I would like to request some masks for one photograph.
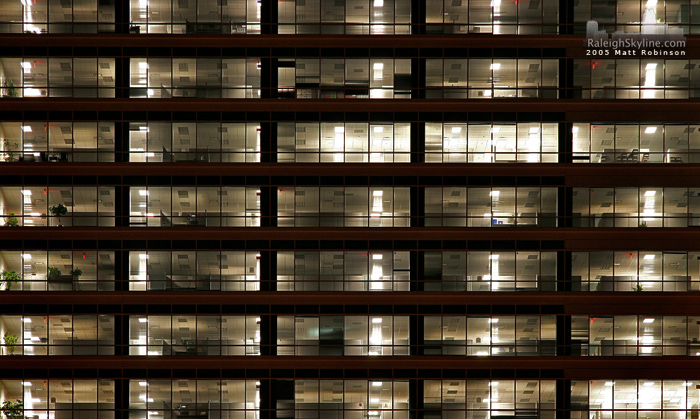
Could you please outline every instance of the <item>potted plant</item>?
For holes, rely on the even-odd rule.
[[[9,139],[4,139],[3,144],[4,142],[4,150],[7,154],[6,159],[6,161],[11,162],[15,161],[14,151],[18,149],[19,148],[19,144],[15,142],[16,143],[10,143]]]
[[[647,225],[646,221],[643,221],[639,223],[639,227],[643,228],[647,227]]]
[[[9,401],[5,401],[2,405],[1,409],[7,419],[24,419],[24,408],[22,399],[17,399],[16,402]]]
[[[58,226],[61,226],[61,222],[60,217],[66,215],[67,213],[67,207],[60,203],[55,205],[54,205],[49,208],[50,212],[55,216],[58,217]]]
[[[10,354],[8,355],[13,355],[16,350],[16,345],[19,339],[19,336],[10,334],[9,332],[5,332],[3,338],[6,349],[6,351]],[[5,412],[4,408],[4,404],[3,407],[3,412]]]
[[[1,278],[1,282],[5,282],[6,286],[5,290],[8,291],[10,290],[12,285],[20,281],[21,279],[21,274],[14,271],[11,271],[3,270],[0,276]]]
[[[643,291],[643,289],[642,285],[635,285],[637,286],[633,286],[632,289],[634,291]]]
[[[77,267],[76,267],[70,271],[71,276],[77,281],[82,274],[83,273],[81,269]]]
[[[47,275],[47,279],[50,281],[58,281],[63,273],[57,268],[53,267],[49,267],[48,270]]]
[[[15,98],[19,97],[19,90],[18,90],[15,82],[14,79],[6,79],[3,84],[3,86],[6,90],[4,96],[6,97]]]
[[[12,213],[9,213],[7,221],[6,220],[5,226],[10,227],[15,227],[19,226],[19,223],[18,218],[17,218],[15,213],[11,212]]]

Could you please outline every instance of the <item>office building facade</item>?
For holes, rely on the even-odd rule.
[[[343,419],[693,419],[700,410],[700,314],[695,299],[700,287],[700,175],[700,41],[700,7],[693,1],[415,0],[0,0],[0,279],[0,404],[7,419],[123,419]],[[584,46],[593,21],[601,33],[685,42],[658,47],[658,55]]]

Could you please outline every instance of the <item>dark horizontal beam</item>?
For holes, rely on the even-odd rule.
[[[393,35],[371,36],[336,35],[325,34],[321,35],[180,35],[141,34],[137,35],[102,34],[44,34],[40,35],[22,34],[1,34],[0,45],[43,47],[62,47],[68,45],[75,47],[160,47],[191,48],[195,47],[220,48],[240,47],[257,48],[446,48],[583,48],[585,36],[581,35],[568,35],[548,36],[537,35],[529,36],[456,35]],[[700,37],[688,36],[687,51],[700,43]]]
[[[343,35],[191,35],[184,36],[178,35],[147,34],[143,35],[97,34],[44,34],[40,35],[22,34],[2,34],[0,38],[0,45],[39,47],[62,47],[69,45],[76,47],[154,47],[191,48],[205,46],[209,48],[228,48],[232,47],[265,48],[421,48],[429,49],[456,48],[502,49],[525,48],[555,48],[566,49],[566,57],[586,58],[584,35],[499,35],[495,36],[487,34],[451,35],[393,35],[371,36]],[[686,35],[687,41],[684,58],[696,57],[700,52],[700,35]]]
[[[90,227],[20,227],[16,228],[0,228],[0,243],[5,240],[44,241],[78,240],[83,241],[109,240],[116,241],[164,241],[177,240],[228,241],[273,241],[280,241],[357,240],[364,241],[383,240],[406,241],[407,250],[442,250],[443,241],[498,241],[512,243],[514,250],[516,241],[555,241],[561,243],[565,248],[553,250],[613,250],[686,251],[699,250],[698,229],[692,228],[516,228],[473,228],[469,227],[427,228],[284,228],[249,227],[218,228],[214,227],[188,228]],[[420,240],[420,247],[412,248],[411,241],[417,246]],[[130,243],[125,243],[126,250]]]
[[[207,305],[209,311],[213,306],[249,306],[249,314],[264,314],[295,315],[294,304],[305,308],[324,306],[323,314],[344,315],[344,306],[381,306],[389,310],[396,306],[408,307],[431,306],[439,307],[446,306],[548,306],[553,315],[696,315],[698,293],[648,292],[627,293],[615,292],[366,292],[199,292],[192,293],[162,292],[84,292],[74,293],[52,292],[30,292],[12,291],[0,293],[0,305],[25,305],[25,314],[30,314],[40,306],[45,310],[47,305],[68,306],[92,305],[96,304],[107,306],[99,309],[100,314],[122,314],[121,306],[139,306],[143,312],[134,314],[147,314],[147,306],[173,306],[173,313],[177,312],[177,306]]]
[[[461,100],[413,99],[329,99],[325,100],[265,99],[127,99],[113,98],[107,99],[51,98],[5,100],[0,100],[0,111],[76,111],[131,112],[165,111],[176,112],[220,112],[224,110],[228,112],[337,112],[387,113],[396,112],[410,113],[429,112],[464,113],[469,112],[488,113],[520,112],[533,113],[564,112],[568,122],[584,122],[588,121],[603,122],[697,122],[700,109],[700,101],[683,99],[677,100],[631,100],[625,99],[609,100],[559,99],[493,99],[489,100],[469,99]]]
[[[196,379],[196,370],[220,370],[225,377],[226,370],[249,370],[260,377],[270,373],[264,370],[287,370],[275,371],[276,375],[282,374],[282,378],[294,378],[294,369],[315,370],[340,370],[344,369],[377,370],[390,375],[389,370],[403,370],[402,377],[407,372],[415,372],[421,376],[412,378],[427,378],[417,371],[432,370],[439,379],[440,370],[466,370],[466,379],[470,378],[470,370],[512,370],[517,377],[517,369],[538,370],[559,370],[560,377],[544,377],[542,378],[586,379],[675,379],[694,380],[700,378],[700,357],[577,357],[457,357],[453,356],[437,357],[236,357],[197,357],[77,357],[17,356],[7,358],[10,362],[3,362],[3,370],[9,372],[13,370],[32,369],[35,376],[37,370],[60,367],[63,371],[88,369],[123,370],[123,378],[145,378],[150,370],[164,370],[179,369],[188,370]],[[187,378],[178,373],[177,378]],[[159,373],[158,378],[164,378]],[[483,373],[478,378],[483,378]]]
[[[192,178],[189,184],[196,184],[195,176],[221,176],[282,177],[282,179],[269,179],[272,186],[290,186],[287,182],[295,176],[302,176],[308,181],[313,177],[333,176],[338,177],[406,177],[415,179],[415,186],[441,186],[442,179],[420,179],[417,177],[450,177],[452,183],[455,177],[465,177],[465,185],[469,185],[467,177],[558,177],[564,182],[559,186],[582,187],[636,186],[641,187],[698,187],[700,183],[700,167],[696,164],[601,164],[519,163],[466,164],[450,163],[431,164],[401,163],[340,163],[296,164],[244,163],[52,163],[43,164],[30,162],[0,165],[0,175],[29,176],[80,176],[87,174],[95,176],[142,176],[144,181],[139,186],[147,185],[146,176],[178,176],[185,173]],[[496,178],[493,184],[502,186]]]

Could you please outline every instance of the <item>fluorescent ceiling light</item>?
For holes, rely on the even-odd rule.
[[[645,134],[653,134],[657,131],[657,127],[651,126],[645,128]]]
[[[657,191],[649,190],[651,191],[646,191],[644,194],[645,197],[651,197],[655,196],[656,192]]]
[[[501,66],[500,63],[493,63],[490,65],[490,69],[493,70],[499,70]]]

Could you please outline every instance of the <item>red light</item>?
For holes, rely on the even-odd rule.
[[[86,255],[84,252],[82,255],[83,260],[84,259],[86,259]]]

